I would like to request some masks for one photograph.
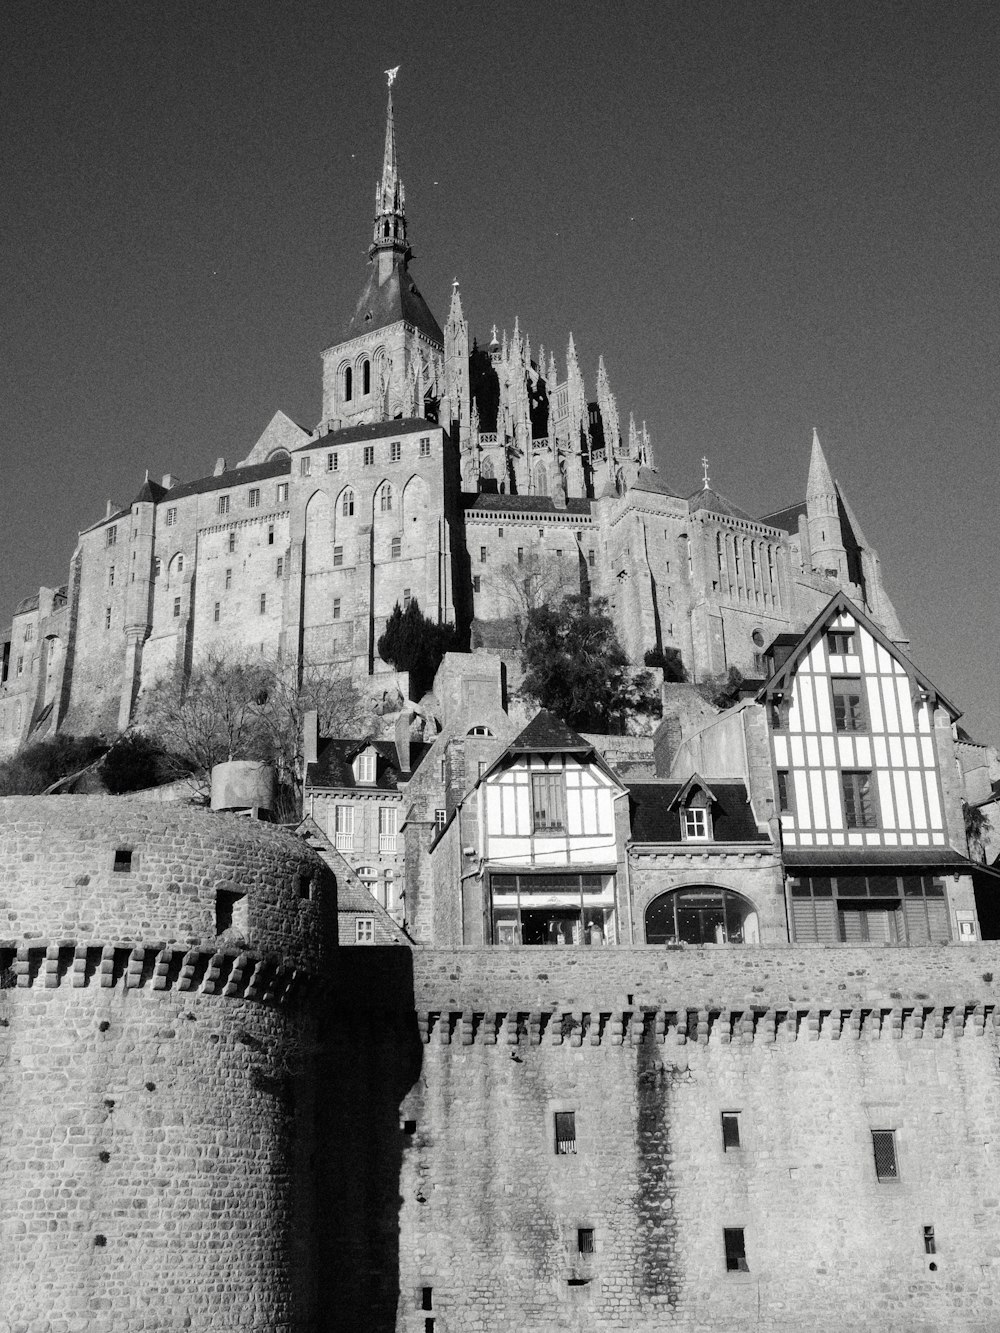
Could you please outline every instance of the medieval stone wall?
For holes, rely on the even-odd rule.
[[[319,858],[290,834],[235,818],[97,797],[49,797],[0,800],[0,1141],[4,1143],[0,1193],[0,1331],[33,1328],[42,1333],[245,1328],[270,1332],[311,1326],[316,1266],[309,1253],[315,1209],[307,1163],[315,1109],[309,1067],[316,1040],[305,973],[322,968],[336,939],[336,904],[328,873]]]

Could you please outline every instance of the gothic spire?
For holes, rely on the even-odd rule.
[[[378,255],[380,268],[385,264],[406,263],[412,255],[407,242],[405,208],[405,190],[399,176],[396,147],[391,87],[388,96],[386,129],[382,178],[376,189],[376,209],[372,244],[369,251],[370,259]]]
[[[453,281],[453,286],[449,316],[449,324],[459,325],[464,323],[464,319],[459,288],[459,282],[456,277]]]
[[[817,430],[814,426],[807,486],[807,498],[815,500],[821,497],[836,497],[836,488],[820,443]]]

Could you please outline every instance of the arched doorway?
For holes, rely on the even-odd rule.
[[[705,944],[725,943],[732,944],[760,943],[757,913],[750,901],[734,891],[719,887],[698,885],[669,891],[653,899],[646,908],[644,920],[646,944],[672,944],[676,943]]]

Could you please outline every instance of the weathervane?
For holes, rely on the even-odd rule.
[[[703,456],[701,461],[703,466],[703,485],[705,489],[709,489],[710,484],[708,467],[709,466],[707,457]]]
[[[397,76],[400,68],[398,64],[397,66],[384,71],[387,76],[387,81],[390,89]]]

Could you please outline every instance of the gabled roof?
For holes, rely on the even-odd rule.
[[[679,808],[687,803],[695,791],[702,791],[711,803],[717,799],[713,790],[698,773],[694,773],[680,787],[670,802],[670,808]]]
[[[634,843],[681,843],[681,795],[690,784],[690,780],[684,784],[664,781],[630,782],[626,784],[629,795],[631,838]],[[770,838],[758,828],[744,782],[713,781],[711,789],[713,841],[719,843],[745,843],[770,844]],[[700,848],[711,849],[710,841],[697,843]]]
[[[679,498],[678,493],[672,490],[659,477],[655,470],[646,466],[641,466],[638,470],[637,478],[630,489],[666,495],[675,498]]]
[[[798,521],[801,516],[807,516],[807,502],[803,500],[796,503],[760,517],[758,521],[769,526],[781,529],[792,534],[798,532]]]
[[[571,514],[590,515],[592,502],[584,497],[567,498],[565,508],[557,508],[551,497],[504,494],[493,492],[473,493],[465,492],[463,496],[463,503],[466,509],[472,511],[497,511],[528,514]]]
[[[245,467],[237,467],[219,474],[180,484],[164,492],[161,498],[162,502],[172,502],[177,499],[189,496],[227,489],[289,474],[291,469],[290,459],[286,456],[266,462]]]
[[[373,263],[356,308],[341,337],[332,346],[402,321],[412,326],[443,347],[443,333],[405,265],[396,262],[384,283],[378,284],[378,263]]]
[[[401,418],[385,421],[353,425],[339,430],[333,430],[295,449],[296,454],[315,449],[335,447],[361,441],[367,441],[385,438],[396,438],[410,434],[423,433],[439,429],[438,424],[423,418]]]
[[[746,521],[754,521],[751,516],[710,487],[705,487],[688,497],[688,505],[691,513],[703,510]]]
[[[355,943],[353,922],[360,917],[369,917],[374,920],[375,944],[397,944],[412,945],[413,941],[364,885],[345,858],[335,848],[316,821],[307,815],[294,831],[324,859],[336,877],[338,925],[343,921],[347,927],[338,932],[340,945]]]
[[[317,761],[307,766],[305,786],[317,788],[396,791],[400,780],[406,781],[417,768],[431,746],[424,742],[410,742],[410,774],[401,775],[396,747],[393,741],[368,738],[322,738],[319,743]],[[354,778],[353,761],[370,746],[376,753],[376,780],[374,784],[358,783]]]
[[[883,648],[903,666],[907,674],[917,685],[946,709],[955,721],[962,715],[961,711],[943,694],[860,608],[842,591],[838,591],[802,634],[797,645],[766,682],[757,696],[758,701],[782,693],[787,689],[798,666],[819,636],[838,614],[845,613],[851,616],[870,633]]]
[[[593,746],[550,711],[541,709],[507,748],[507,753],[580,753],[589,754],[594,752]]]

